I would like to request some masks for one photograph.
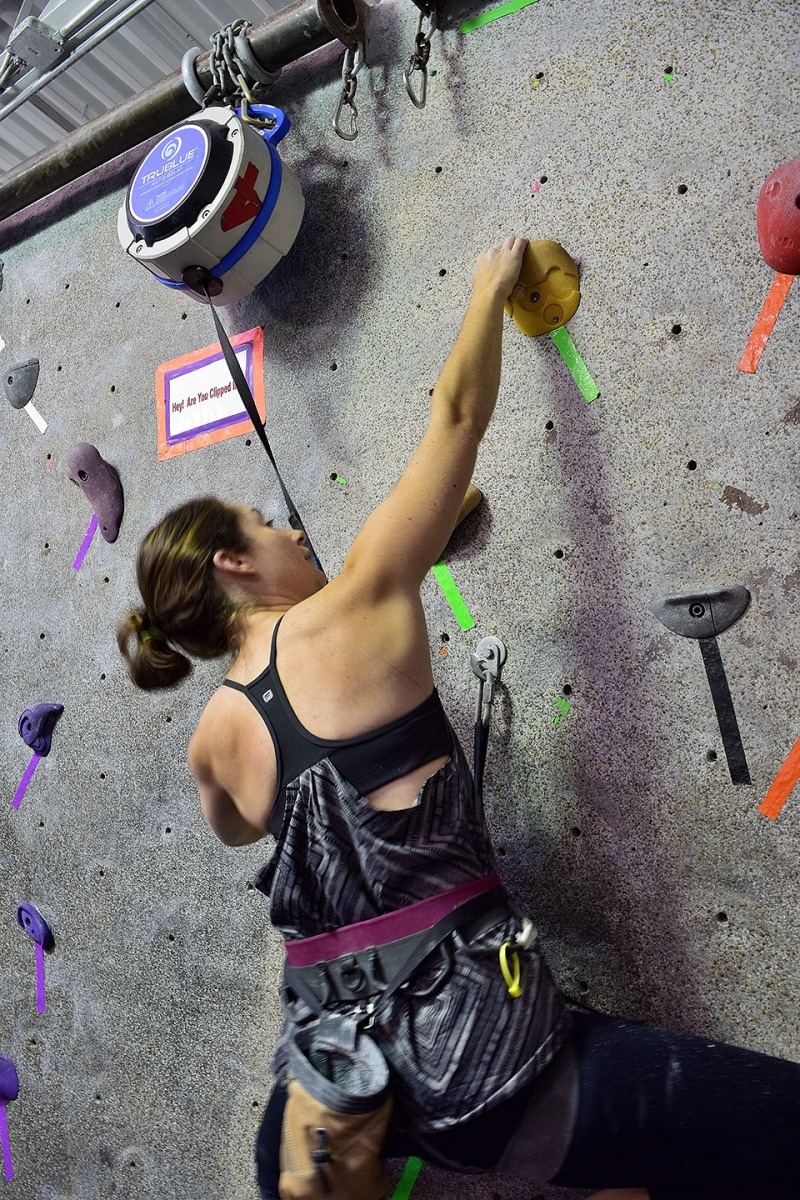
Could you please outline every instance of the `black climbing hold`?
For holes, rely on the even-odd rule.
[[[670,630],[682,636],[696,639],[711,638],[730,628],[745,612],[750,602],[750,592],[742,585],[733,585],[726,588],[674,594],[660,597],[653,602],[652,609],[657,618]]]
[[[25,408],[32,399],[38,379],[40,363],[38,359],[33,359],[10,368],[3,374],[3,383],[6,395],[13,408],[18,409]]]
[[[734,585],[727,588],[675,594],[656,599],[652,605],[653,612],[668,629],[682,636],[698,640],[717,717],[732,783],[737,784],[749,784],[751,780],[733,703],[716,636],[732,626],[746,610],[750,602],[750,593],[743,585]]]

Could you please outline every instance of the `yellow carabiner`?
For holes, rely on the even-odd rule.
[[[500,947],[499,954],[501,971],[509,993],[512,998],[517,998],[521,996],[522,990],[520,983],[521,975],[521,969],[518,954],[512,949],[513,959],[513,972],[508,961],[508,949],[513,946],[511,942],[506,942]]]

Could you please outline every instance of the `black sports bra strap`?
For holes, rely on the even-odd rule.
[[[247,685],[244,685],[236,681],[226,678],[222,680],[223,685],[230,687],[245,694],[250,695],[250,691],[261,681],[266,673],[274,666],[276,654],[276,646],[278,629],[284,616],[281,616],[276,623],[271,640],[270,655],[270,659],[268,665],[265,669],[257,678]]]

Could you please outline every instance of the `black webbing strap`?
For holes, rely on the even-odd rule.
[[[473,776],[478,799],[482,799],[483,793],[483,781],[489,737],[489,726],[485,725],[479,717],[475,724],[474,731]]]
[[[214,322],[217,335],[227,366],[245,409],[265,449],[274,470],[287,507],[291,527],[302,532],[305,538],[305,544],[315,561],[318,567],[322,568],[307,532],[283,481],[274,456],[262,421],[246,379],[211,298],[207,282],[203,281],[200,286],[208,301]]]
[[[726,755],[732,784],[750,784],[751,780],[733,703],[717,640],[715,637],[698,639]]]

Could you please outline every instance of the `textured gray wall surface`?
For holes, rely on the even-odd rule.
[[[306,193],[306,218],[293,250],[256,292],[224,315],[230,333],[264,326],[268,430],[286,479],[329,574],[337,569],[361,522],[392,485],[425,425],[429,392],[457,333],[477,252],[511,232],[558,240],[581,262],[583,302],[568,328],[601,393],[587,406],[549,338],[529,340],[507,321],[502,392],[475,474],[487,500],[455,536],[446,560],[477,625],[463,634],[432,576],[424,585],[437,683],[462,738],[469,744],[477,691],[467,654],[489,632],[509,646],[486,775],[487,808],[508,889],[537,922],[550,963],[565,990],[602,1009],[797,1058],[798,930],[795,905],[800,826],[797,794],[772,822],[757,807],[799,733],[795,676],[800,650],[797,457],[799,297],[794,284],[754,376],[736,368],[773,277],[758,253],[754,204],[765,175],[798,152],[798,12],[795,0],[624,0],[612,7],[583,0],[544,0],[464,36],[453,19],[433,40],[428,108],[416,111],[401,82],[417,23],[412,5],[387,4],[374,12],[371,69],[359,75],[359,139],[346,145],[330,129],[341,65],[333,47],[286,71],[274,94],[295,124],[281,151]],[[252,1142],[270,1087],[281,948],[252,879],[270,847],[223,848],[204,825],[184,758],[188,737],[225,664],[204,664],[175,692],[136,693],[113,641],[117,619],[136,597],[133,564],[140,537],[171,506],[205,491],[284,512],[259,441],[242,437],[160,464],[156,458],[155,367],[215,340],[207,310],[162,288],[120,251],[115,216],[124,192],[82,187],[80,205],[46,208],[19,233],[0,228],[2,369],[36,356],[42,365],[34,403],[50,426],[42,436],[23,412],[1,406],[2,620],[2,875],[0,1051],[15,1059],[22,1089],[8,1116],[18,1200],[255,1200]],[[664,629],[649,610],[656,595],[739,583],[751,589],[751,608],[719,641],[752,777],[751,786],[732,785],[698,645]],[[76,440],[93,442],[122,475],[127,509],[116,545],[96,537],[79,572],[72,565],[92,512],[66,475],[65,454]],[[15,729],[21,710],[42,699],[65,705],[52,745],[16,812],[10,802],[31,756]],[[424,1168],[413,1196],[524,1200],[550,1191],[509,1179],[463,1179]],[[37,904],[57,938],[46,965],[47,1012],[36,1013],[34,949],[13,919],[19,901]]]

